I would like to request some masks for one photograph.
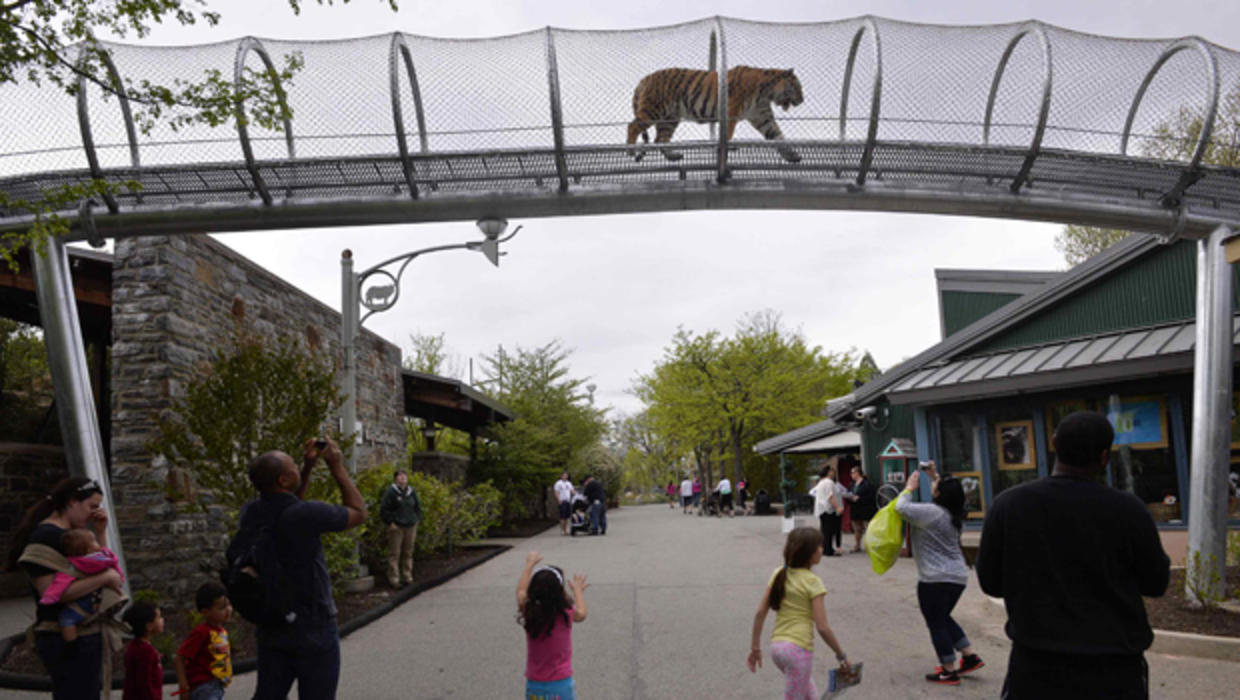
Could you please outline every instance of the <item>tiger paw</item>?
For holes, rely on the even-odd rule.
[[[796,151],[789,148],[782,148],[778,150],[780,154],[784,159],[784,160],[790,163],[798,163],[802,160],[800,155]]]
[[[684,158],[683,154],[677,151],[669,150],[662,151],[664,157],[669,161],[678,161]]]

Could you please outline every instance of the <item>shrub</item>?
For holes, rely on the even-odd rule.
[[[410,475],[410,484],[418,494],[423,514],[415,542],[415,557],[424,557],[438,550],[446,549],[450,541],[453,546],[473,543],[482,539],[487,529],[499,522],[501,495],[489,482],[484,482],[467,489],[458,482],[444,482],[432,476],[415,472]],[[387,549],[385,527],[380,518],[379,505],[383,493],[391,483],[394,467],[386,466],[367,470],[365,479],[359,478],[359,487],[367,501],[369,514],[362,539],[365,561],[378,572],[386,565]]]

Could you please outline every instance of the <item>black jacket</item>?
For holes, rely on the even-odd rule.
[[[594,479],[585,486],[584,493],[586,500],[592,503],[596,501],[606,503],[606,498],[605,491],[602,482],[598,479]]]
[[[867,521],[873,518],[877,511],[876,494],[876,488],[870,479],[866,478],[858,482],[853,483],[852,493],[857,496],[857,500],[850,503],[850,511],[852,519]]]
[[[411,527],[419,524],[422,517],[422,512],[419,498],[415,490],[410,485],[403,491],[394,484],[390,484],[385,490],[380,503],[380,514],[382,521],[386,524],[395,524],[400,527]]]
[[[1150,512],[1135,496],[1094,481],[1066,476],[1054,476],[1008,488],[995,499],[986,515],[976,568],[981,587],[989,595],[1004,598],[1008,616],[1005,630],[1016,645],[1039,651],[1077,655],[1139,654],[1150,646],[1153,636],[1141,596],[1161,597],[1169,584],[1169,562]]]

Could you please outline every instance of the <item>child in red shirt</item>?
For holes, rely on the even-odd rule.
[[[164,627],[164,620],[158,607],[148,602],[136,602],[125,612],[124,619],[131,627],[134,637],[127,647],[124,658],[124,669],[123,700],[162,700],[163,669],[160,654],[150,642],[151,635],[163,633]]]
[[[178,649],[175,661],[179,689],[177,694],[189,700],[219,700],[223,698],[225,689],[231,680],[232,672],[228,634],[224,625],[231,619],[232,607],[225,588],[220,583],[208,582],[198,588],[195,598],[195,604],[203,619],[189,634]]]

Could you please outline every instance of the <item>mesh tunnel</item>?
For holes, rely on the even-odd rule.
[[[96,178],[141,182],[141,193],[122,193],[106,203],[112,214],[193,207],[297,205],[306,202],[419,201],[503,196],[534,197],[676,187],[792,187],[958,193],[995,198],[1024,194],[1136,207],[1187,208],[1225,221],[1240,218],[1240,54],[1197,38],[1134,40],[1089,35],[1035,22],[985,26],[932,26],[861,16],[833,22],[784,24],[717,18],[630,32],[543,29],[499,38],[459,40],[396,33],[347,40],[306,42],[248,38],[190,47],[143,47],[105,42],[108,85],[84,83],[80,98],[26,82],[0,86],[0,190],[15,199],[35,199],[44,188]],[[720,120],[681,115],[670,145],[641,144],[642,159],[625,143],[636,87],[643,77],[666,67],[709,72],[732,93],[749,88],[726,82],[727,70],[737,66],[794,71],[805,100],[786,109],[770,106],[785,141],[768,141],[741,117],[728,143]],[[245,122],[213,127],[133,119],[142,107],[118,98],[112,86],[199,80],[210,70],[225,76],[281,69],[290,56],[303,66],[280,91],[293,116],[272,129]]]

